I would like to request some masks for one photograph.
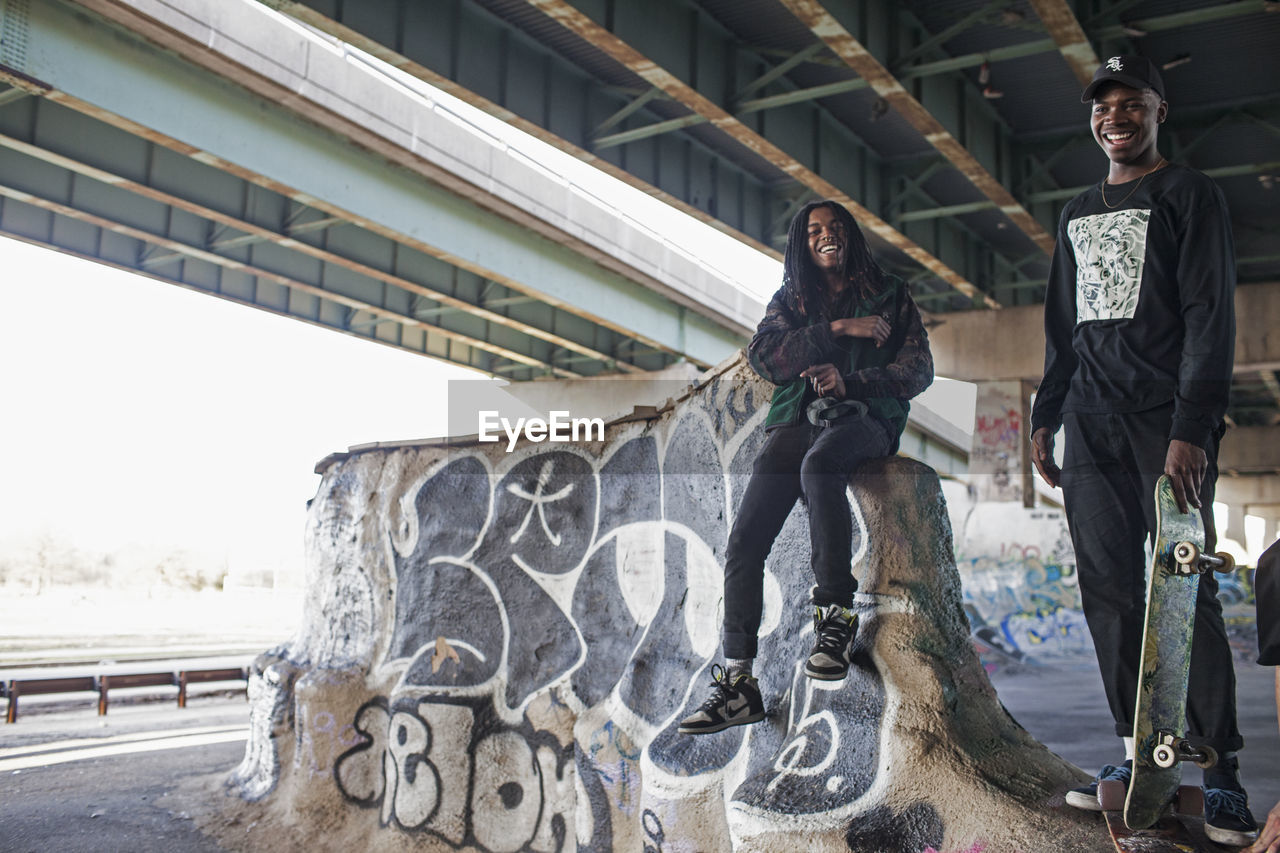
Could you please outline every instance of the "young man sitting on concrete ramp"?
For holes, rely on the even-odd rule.
[[[843,680],[849,668],[858,619],[851,609],[856,583],[852,573],[852,515],[846,492],[851,473],[863,462],[895,453],[907,419],[908,401],[932,383],[933,365],[923,324],[905,283],[879,268],[850,212],[834,201],[808,203],[792,221],[785,250],[783,283],[772,299],[748,349],[749,362],[760,375],[776,385],[765,426],[768,435],[758,455],[727,544],[724,583],[723,649],[728,665],[713,665],[712,695],[678,727],[685,734],[705,734],[763,719],[765,711],[757,680],[752,673],[762,615],[765,559],[797,500],[803,496],[808,505],[816,640],[804,667],[809,678]]]

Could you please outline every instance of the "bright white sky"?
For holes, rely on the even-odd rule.
[[[305,508],[319,481],[312,467],[326,455],[359,443],[443,434],[445,387],[449,378],[476,378],[474,372],[0,237],[0,294],[6,314],[0,341],[0,446],[5,449],[4,487],[0,489],[0,542],[47,530],[86,549],[109,550],[132,542],[227,552],[232,562],[299,561]]]

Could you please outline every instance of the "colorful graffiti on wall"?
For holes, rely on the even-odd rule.
[[[1044,508],[1027,509],[1016,503],[976,505],[964,523],[964,535],[957,537],[957,564],[961,573],[965,603],[975,642],[989,668],[1005,663],[1046,662],[1080,655],[1093,656],[1093,644],[1082,613],[1073,548],[1063,511]],[[1226,575],[1215,575],[1233,646],[1240,650],[1250,648],[1253,598],[1247,569]],[[1000,540],[999,531],[1018,530],[1019,540]]]
[[[753,428],[762,411],[728,385],[721,407],[685,413],[665,437],[640,434],[597,458],[575,447],[495,457],[454,451],[436,463],[398,501],[400,511],[388,541],[395,582],[391,638],[384,667],[399,673],[392,691],[363,704],[345,728],[347,746],[332,764],[333,782],[349,803],[378,811],[379,823],[483,850],[561,850],[571,835],[586,849],[612,849],[620,818],[648,849],[661,850],[674,803],[702,790],[766,812],[826,814],[850,807],[876,776],[877,726],[852,726],[882,712],[884,691],[872,673],[835,685],[808,680],[794,663],[802,651],[778,645],[811,629],[803,509],[794,512],[768,564],[761,658],[782,662],[760,676],[766,695],[790,695],[787,725],[728,731],[709,739],[678,735],[675,725],[705,698],[708,667],[718,650],[722,577],[720,552],[763,432]],[[349,627],[343,649],[369,625],[367,596],[338,594],[356,613],[327,612],[329,624]],[[573,732],[553,731],[532,722],[555,718],[553,705],[571,713]],[[341,567],[333,583],[352,590],[366,588]]]
[[[1092,642],[1083,619],[1071,545],[1063,513],[1045,509],[1027,510],[1019,504],[977,505],[967,521],[957,563],[961,573],[965,604],[976,641],[989,664],[1000,658],[1015,661],[1042,660],[1092,653]],[[1000,541],[997,532],[1017,529],[1021,540]]]

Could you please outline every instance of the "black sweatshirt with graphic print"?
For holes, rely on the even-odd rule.
[[[1170,164],[1136,181],[1106,187],[1094,186],[1072,200],[1062,211],[1045,302],[1046,361],[1032,414],[1032,431],[1044,427],[1057,431],[1063,412],[1120,413],[1143,411],[1175,401],[1171,438],[1205,447],[1225,415],[1234,355],[1235,327],[1234,313],[1235,257],[1229,216],[1221,191],[1207,176],[1187,167]]]

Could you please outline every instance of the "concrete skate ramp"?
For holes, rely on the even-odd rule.
[[[789,851],[1105,851],[1112,845],[1095,817],[1064,807],[1061,793],[1087,777],[1033,740],[1003,709],[970,643],[945,505],[933,470],[901,457],[862,468],[854,488],[861,625],[855,668],[844,683],[815,682],[803,677],[800,661],[812,640],[806,514],[797,506],[769,557],[761,654],[757,667],[770,716],[757,725],[700,737],[679,736],[675,725],[707,695],[710,665],[718,654],[723,546],[758,446],[769,387],[736,358],[656,418],[611,425],[605,441],[570,444],[407,446],[357,452],[329,466],[310,511],[307,534],[308,594],[303,628],[292,642],[259,658],[251,685],[253,729],[244,761],[229,781],[238,798],[220,840],[234,849],[484,850]]]

